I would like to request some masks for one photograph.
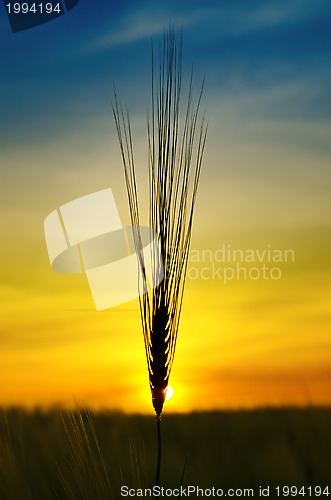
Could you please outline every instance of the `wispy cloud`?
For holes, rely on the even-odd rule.
[[[108,32],[97,38],[92,45],[95,49],[102,49],[111,48],[138,42],[162,34],[165,28],[169,22],[174,21],[178,27],[183,27],[188,28],[196,26],[202,20],[207,20],[219,11],[218,10],[204,9],[197,9],[189,13],[179,13],[169,6],[161,9],[156,9],[152,10],[144,8],[128,14],[123,17],[117,27],[109,26]]]
[[[222,19],[224,23],[223,29],[223,33],[232,34],[240,34],[292,22],[299,23],[305,19],[313,17],[318,11],[315,4],[313,5],[309,2],[294,0],[289,1],[281,4],[277,1],[265,2],[253,2],[234,6],[230,9],[224,9],[216,20],[218,21]]]
[[[291,0],[284,4],[274,1],[268,3],[257,1],[248,3],[244,2],[228,5],[216,5],[212,2],[206,2],[203,7],[195,7],[191,5],[179,5],[174,1],[162,6],[149,5],[139,6],[134,10],[126,11],[122,18],[116,20],[116,27],[113,22],[108,25],[107,32],[97,38],[91,43],[95,51],[135,43],[162,34],[165,27],[170,20],[175,21],[178,27],[183,26],[186,32],[194,29],[194,34],[199,37],[207,32],[214,36],[235,36],[274,26],[291,23],[299,23],[307,19],[311,19],[322,11],[316,7],[324,5],[318,0],[315,4],[305,1]]]

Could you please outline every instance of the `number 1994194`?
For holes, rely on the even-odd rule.
[[[278,486],[275,488],[278,497],[295,496],[299,496],[297,497],[304,496],[313,497],[315,498],[320,496],[324,496],[328,497],[330,494],[328,486],[324,487],[318,486],[309,486],[305,487],[305,486],[300,487],[294,486],[288,487],[290,486],[284,486],[282,487]]]
[[[38,3],[38,2],[30,4],[24,2],[22,3],[16,2],[14,3],[10,3],[6,4],[6,9],[7,7],[8,14],[30,14],[28,13],[35,14],[40,14],[44,13],[49,14],[54,13],[61,14],[62,12],[60,2],[54,5],[49,2],[44,3],[42,2]]]

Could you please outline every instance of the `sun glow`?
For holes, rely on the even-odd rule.
[[[174,390],[169,384],[166,389],[166,396],[165,401],[167,401],[172,397],[174,393]]]

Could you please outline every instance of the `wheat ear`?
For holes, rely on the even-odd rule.
[[[158,238],[164,270],[164,279],[160,284],[140,296],[140,310],[147,358],[152,401],[157,417],[161,416],[175,351],[192,230],[193,216],[207,132],[204,116],[198,126],[198,116],[203,88],[202,84],[196,103],[193,103],[193,69],[191,75],[184,112],[181,111],[182,91],[182,35],[179,41],[176,39],[174,27],[170,25],[169,30],[165,31],[163,43],[159,47],[159,56],[156,63],[152,44],[152,80],[151,111],[147,113],[147,123],[149,162],[149,223]],[[145,277],[141,239],[139,231],[140,217],[135,165],[129,112],[120,106],[115,91],[115,100],[113,111],[123,163],[132,225],[135,229],[134,238],[137,253],[143,276]],[[154,267],[158,268],[158,263],[154,261]]]

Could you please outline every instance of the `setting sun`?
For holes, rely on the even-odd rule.
[[[169,384],[166,390],[166,396],[165,401],[167,401],[172,397],[174,393],[174,390]]]

